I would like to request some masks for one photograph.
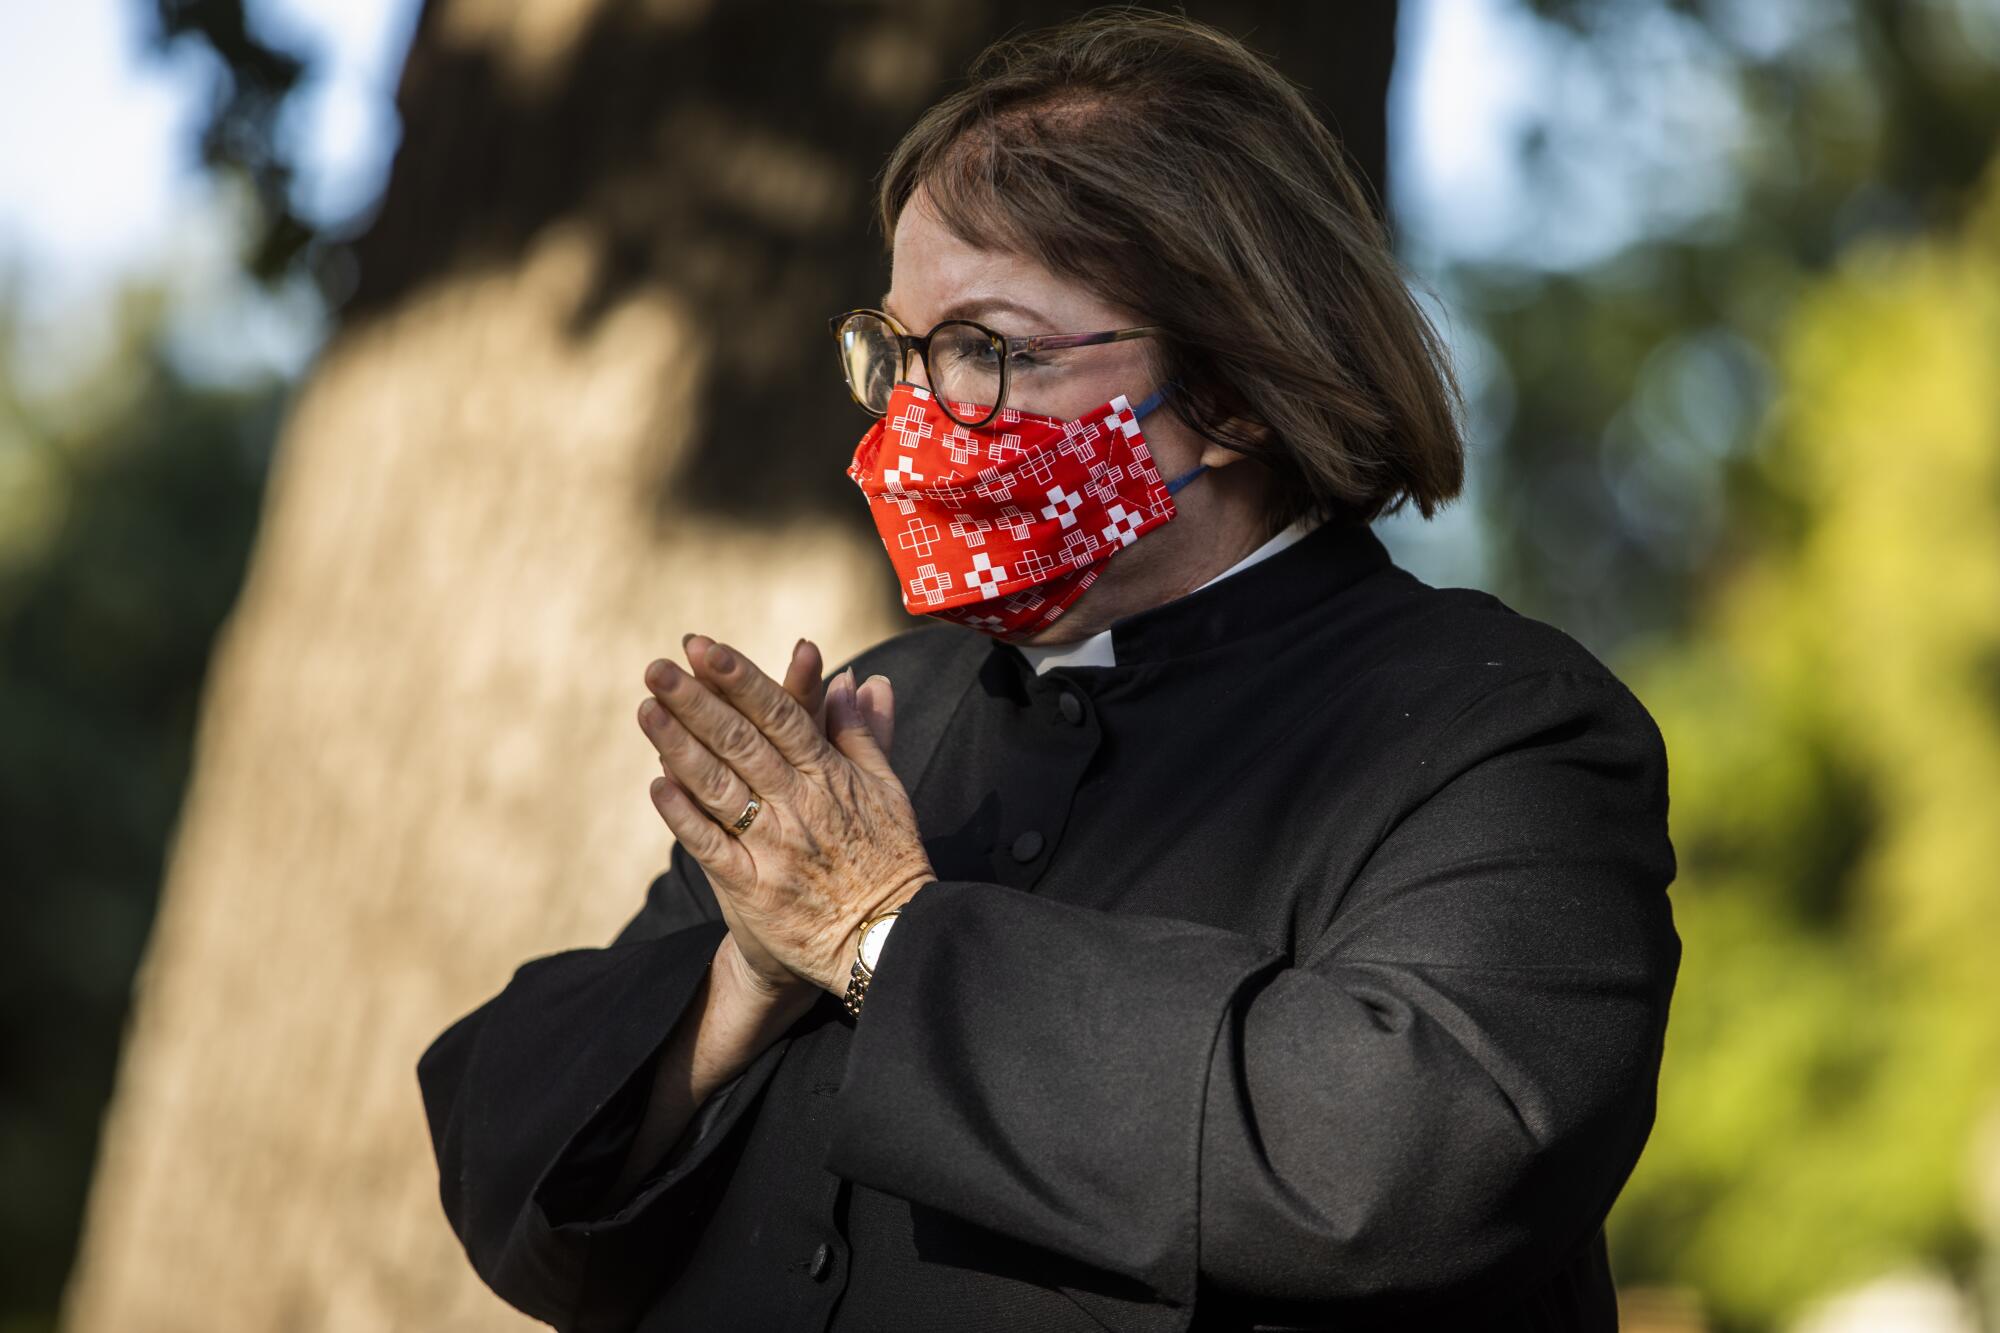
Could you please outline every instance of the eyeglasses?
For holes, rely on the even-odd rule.
[[[1007,337],[973,321],[955,319],[941,322],[923,337],[909,334],[885,311],[861,308],[832,318],[829,326],[836,339],[847,386],[856,403],[875,416],[885,415],[894,384],[907,378],[910,354],[922,357],[934,398],[952,420],[967,428],[983,427],[999,415],[1005,403],[1013,360],[1019,355],[1117,342],[1162,333],[1160,326],[1142,326],[1104,332]]]

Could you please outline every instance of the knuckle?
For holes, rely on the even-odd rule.
[[[811,720],[803,711],[794,710],[781,719],[778,730],[788,748],[802,754],[810,756],[816,752],[818,743],[824,739],[811,724]]]
[[[655,734],[666,750],[683,763],[700,758],[701,747],[692,733],[675,719],[669,718],[660,721]]]
[[[704,756],[698,761],[694,784],[700,797],[705,804],[713,806],[726,789],[725,769],[711,757]]]
[[[724,751],[735,754],[744,754],[750,750],[754,736],[754,729],[740,714],[730,713],[721,720],[717,728],[717,741]]]

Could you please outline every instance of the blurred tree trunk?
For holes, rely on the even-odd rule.
[[[536,954],[609,941],[666,859],[669,838],[645,792],[658,767],[634,720],[644,665],[699,628],[777,665],[800,634],[817,639],[831,665],[910,623],[897,607],[885,560],[842,468],[865,422],[845,400],[819,321],[879,291],[886,271],[868,213],[869,183],[895,138],[989,38],[1075,11],[1059,3],[784,6],[592,0],[435,0],[424,11],[398,95],[405,135],[381,210],[357,245],[354,295],[287,420],[245,591],[219,640],[157,926],[141,974],[65,1320],[76,1331],[490,1329],[518,1324],[477,1280],[444,1221],[413,1067],[424,1044]],[[1380,195],[1394,3],[1340,6],[1191,5],[1280,59],[1337,120]]]

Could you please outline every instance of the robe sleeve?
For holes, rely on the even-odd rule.
[[[1595,1235],[1649,1135],[1666,1013],[1681,951],[1665,891],[1676,870],[1666,825],[1666,752],[1652,719],[1615,677],[1546,670],[1494,686],[1444,720],[1411,759],[1384,835],[1322,922],[1299,922],[1291,951],[1203,923],[1088,909],[983,881],[939,880],[917,891],[884,946],[837,1099],[828,1170],[1131,1279],[1171,1304],[1226,1305],[1259,1322],[1312,1323],[1519,1297],[1553,1278]],[[1297,810],[1275,835],[1311,839],[1310,810]],[[1259,891],[1217,876],[1219,896]]]
[[[666,1038],[693,997],[726,929],[700,870],[677,844],[670,868],[649,885],[644,907],[609,946],[563,951],[523,963],[501,992],[445,1030],[419,1058],[417,1072],[438,1165],[443,1207],[477,1274],[509,1304],[564,1331],[626,1327],[677,1271],[674,1263],[715,1203],[723,1157],[716,1150],[757,1099],[786,1042],[782,1037],[732,1081],[706,1099],[679,1141],[626,1199],[593,1211],[634,1137]]]

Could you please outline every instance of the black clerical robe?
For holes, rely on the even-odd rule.
[[[424,1051],[417,1069],[441,1173],[443,1208],[480,1276],[506,1301],[564,1330],[834,1330],[1613,1329],[1616,1315],[1602,1223],[1650,1134],[1662,1040],[1681,949],[1666,890],[1674,875],[1663,741],[1642,704],[1576,640],[1477,591],[1432,588],[1396,565],[1368,527],[1331,524],[1231,577],[1114,623],[1115,665],[1032,670],[1019,649],[942,622],[910,630],[855,657],[856,676],[889,675],[900,711],[893,755],[940,879],[917,892],[891,932],[858,1022],[830,995],[700,1109],[679,1142],[622,1204],[593,1212],[638,1123],[655,1059],[725,930],[701,868],[679,848],[614,943],[537,957]]]

